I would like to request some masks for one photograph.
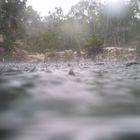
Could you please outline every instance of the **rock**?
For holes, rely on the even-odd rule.
[[[70,69],[68,74],[72,76],[75,76],[75,74],[73,70],[74,69]]]
[[[105,64],[101,62],[99,63],[95,63],[95,65],[103,65]]]
[[[28,60],[28,52],[19,48],[15,48],[15,49],[12,55],[12,59],[15,61],[24,61]]]
[[[36,67],[34,67],[29,71],[32,72],[36,72],[37,71]]]
[[[140,63],[136,62],[130,62],[126,63],[127,68],[128,67],[134,65],[138,65]]]
[[[138,133],[134,133],[130,132],[130,133],[123,134],[116,139],[118,140],[140,140],[140,134]]]
[[[69,63],[66,65],[69,67],[71,67],[71,64]]]

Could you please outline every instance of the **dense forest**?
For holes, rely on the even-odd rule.
[[[126,46],[139,47],[140,39],[140,0],[122,0],[118,10],[111,8],[109,3],[101,1],[89,0],[83,0],[71,7],[71,9],[68,14],[65,15],[60,7],[56,7],[53,12],[49,12],[47,16],[41,17],[38,12],[34,10],[31,6],[27,6],[27,0],[1,0],[0,3],[0,51],[5,51],[4,55],[8,55],[16,48],[20,48],[31,52],[35,52],[44,53],[47,51],[57,51],[70,50],[80,51],[83,49],[88,48],[109,46],[113,46],[126,47]]]

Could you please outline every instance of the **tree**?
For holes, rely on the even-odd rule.
[[[140,31],[139,29],[140,25],[140,14],[139,16],[140,10],[140,0],[131,0],[129,1],[122,1],[122,3],[123,11],[117,15],[110,15],[110,13],[106,13],[105,10],[102,11],[101,16],[101,21],[100,21],[102,24],[102,30],[104,35],[105,41],[106,44],[118,46],[124,46],[130,44],[135,41]],[[106,5],[105,4],[103,9],[104,9],[108,6]]]
[[[94,33],[93,35],[88,37],[87,39],[86,37],[84,48],[87,52],[88,57],[90,57],[95,58],[97,54],[101,53],[103,50],[103,39],[101,37]]]
[[[25,15],[26,1],[28,0],[2,0],[0,4],[0,34],[2,34],[4,38],[4,42],[0,45],[5,48],[6,52],[10,52],[13,48],[13,45],[17,38],[22,38],[22,37],[24,33],[24,23],[26,22]]]
[[[40,21],[42,20],[40,16],[37,11],[36,11],[31,7],[33,6],[28,6],[27,8],[26,6],[25,13],[26,23],[24,24],[25,28],[24,28],[27,34],[31,36],[36,36],[42,32],[43,32],[43,28],[42,30],[43,26],[43,23]]]

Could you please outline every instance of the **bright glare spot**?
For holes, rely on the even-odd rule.
[[[118,17],[123,16],[126,12],[126,8],[124,2],[124,0],[109,0],[106,2],[106,6],[105,10],[106,14],[108,14],[110,16]]]
[[[47,15],[49,11],[53,11],[55,8],[56,7],[61,7],[64,13],[67,14],[71,7],[72,6],[78,3],[80,0],[28,0],[27,3],[27,4],[32,6],[34,10],[35,9],[36,10],[43,16]]]
[[[122,0],[108,0],[109,2],[116,3]]]
[[[48,15],[49,10],[50,11],[54,11],[55,7],[61,7],[65,15],[66,14],[67,14],[71,8],[71,6],[75,5],[76,4],[80,1],[82,0],[28,0],[27,3],[27,5],[31,5],[32,6],[34,10],[38,11],[41,15],[41,16],[45,16]],[[124,1],[126,0],[100,0],[101,2],[105,2],[106,4],[106,8],[105,12],[111,16],[118,16],[123,13],[124,13]]]

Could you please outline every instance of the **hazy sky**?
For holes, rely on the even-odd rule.
[[[27,3],[27,4],[32,6],[34,10],[35,9],[36,10],[43,16],[47,15],[49,11],[53,11],[55,7],[60,7],[62,8],[64,13],[67,14],[71,7],[72,6],[76,4],[80,1],[82,0],[28,0]],[[122,8],[121,3],[125,0],[101,0],[99,1],[103,1],[107,3],[108,3],[108,11],[112,14],[118,14],[118,10],[119,11],[123,10],[123,6]]]
[[[54,10],[55,7],[61,7],[63,9],[64,13],[67,13],[70,9],[71,6],[74,5],[80,1],[81,0],[28,0],[27,4],[30,5],[32,5],[33,9],[37,10],[40,14],[44,16],[45,14],[46,16],[48,12]]]

